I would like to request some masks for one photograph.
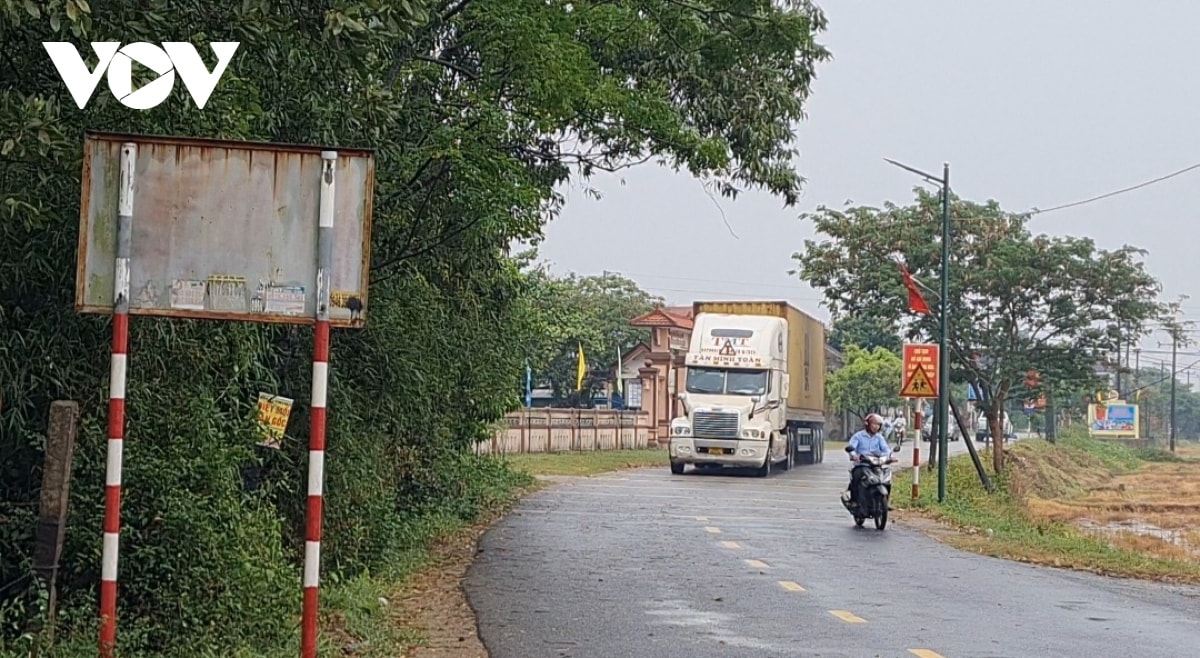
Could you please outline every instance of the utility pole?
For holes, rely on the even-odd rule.
[[[1165,435],[1168,431],[1169,423],[1167,415],[1169,410],[1164,406],[1161,419],[1163,427],[1162,426]],[[1160,383],[1166,379],[1166,361],[1160,361]]]
[[[1117,358],[1116,362],[1117,380],[1117,397],[1121,397],[1121,342],[1123,338],[1122,329],[1120,324],[1117,324]]]
[[[1140,399],[1141,395],[1140,378],[1140,347],[1134,349],[1134,365],[1133,372],[1135,395],[1135,403],[1139,421],[1139,434],[1138,439],[1142,439],[1141,432],[1141,427],[1146,424],[1141,421],[1144,417]],[[1147,426],[1146,431],[1147,437],[1149,434],[1149,430]]]
[[[1129,381],[1128,383],[1129,376],[1132,372],[1130,368],[1130,352],[1132,347],[1133,339],[1129,334],[1127,334],[1125,343],[1124,370],[1127,376],[1126,379],[1126,385],[1129,386]]]
[[[1177,351],[1179,339],[1179,328],[1173,327],[1171,332],[1172,338],[1172,348],[1170,394],[1170,414],[1169,437],[1169,446],[1171,453],[1175,452],[1176,446],[1176,393],[1177,371]]]
[[[935,176],[892,160],[884,158],[888,163],[913,173],[941,187],[942,224],[939,317],[939,359],[938,410],[936,418],[940,419],[938,426],[938,502],[944,502],[946,493],[947,458],[948,448],[948,434],[950,414],[950,391],[948,334],[949,330],[948,313],[951,224],[949,208],[950,202],[950,169],[948,163],[944,163],[942,176],[940,180]]]

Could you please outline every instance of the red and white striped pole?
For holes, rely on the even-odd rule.
[[[310,412],[310,439],[308,469],[308,489],[303,586],[301,658],[317,658],[319,584],[320,580],[320,549],[323,507],[324,465],[326,434],[328,375],[331,330],[329,313],[334,215],[335,173],[336,151],[322,151],[322,162],[319,223],[317,239],[316,314]]]
[[[911,494],[914,501],[918,500],[919,496],[920,464],[920,446],[922,434],[922,429],[923,415],[919,406],[914,413],[913,426],[915,430],[915,437],[913,441],[913,454],[912,487]]]
[[[134,190],[134,178],[137,147],[135,143],[126,143],[121,146],[119,181],[117,234],[115,261],[108,419],[105,494],[100,593],[100,634],[99,651],[101,658],[111,658],[115,645],[117,622],[116,614],[122,468],[128,348],[131,236]]]

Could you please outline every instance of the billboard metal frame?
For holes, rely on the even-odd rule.
[[[331,328],[335,326],[362,329],[369,281],[370,218],[374,183],[374,153],[363,149],[330,150],[317,147],[89,132],[85,140],[77,278],[76,312],[112,315],[112,324],[100,594],[99,655],[103,658],[112,658],[116,645],[118,564],[120,544],[122,484],[130,315],[314,325],[304,560],[302,581],[301,658],[317,658],[318,608]],[[303,254],[284,254],[293,269],[304,272],[304,280],[290,287],[300,289],[300,313],[292,297],[289,314],[272,313],[264,303],[259,313],[248,301],[244,311],[227,312],[205,308],[215,297],[207,285],[179,286],[179,278],[171,284],[172,308],[136,308],[130,276],[138,265],[137,236],[158,245],[159,275],[176,273],[178,266],[171,257],[162,255],[176,246],[172,239],[162,248],[161,225],[144,230],[137,215],[139,148],[148,146],[152,153],[145,162],[151,165],[164,147],[183,147],[196,151],[187,155],[205,161],[206,150],[275,152],[273,175],[278,183],[279,159],[287,161],[283,209],[276,204],[267,211],[291,221],[301,240],[313,244],[310,263]],[[343,153],[350,158],[367,158],[363,169],[349,178],[351,203],[361,203],[346,220],[362,219],[362,240],[357,303],[354,297],[338,300],[349,313],[347,318],[332,318],[333,296],[337,217],[349,208],[337,204],[336,190]],[[111,234],[90,224],[92,189],[100,189],[112,214]],[[178,180],[190,173],[177,167],[169,176],[156,171],[151,185],[191,185],[206,193],[231,195],[232,189],[209,190],[195,180]],[[102,180],[95,181],[91,152],[98,142],[116,143],[116,162],[106,161]],[[112,277],[112,305],[86,304],[89,280],[94,274],[102,289],[110,272]],[[187,254],[190,264],[240,257],[238,253],[211,254],[223,246],[210,241]],[[90,242],[103,240],[112,259],[105,265],[88,261]],[[319,155],[319,169],[308,163],[312,175],[311,188],[304,179],[302,157]],[[171,230],[178,215],[150,212],[150,217]],[[183,248],[197,238],[195,225],[188,225],[180,239]],[[191,294],[187,301],[191,309],[175,307],[177,287]],[[226,180],[232,187],[254,185],[252,178],[231,180],[226,166]],[[204,219],[193,204],[183,221]],[[259,221],[257,213],[239,216],[244,225]],[[247,164],[234,157],[223,160],[243,169]],[[302,206],[281,214],[292,199]],[[306,291],[311,284],[314,295],[310,307]],[[162,193],[152,201],[164,204]],[[157,293],[145,299],[158,303]]]

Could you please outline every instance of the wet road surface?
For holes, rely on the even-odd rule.
[[[883,531],[856,529],[837,499],[848,478],[846,457],[830,442],[825,463],[776,474],[767,479],[736,475],[670,474],[666,467],[569,480],[530,496],[485,535],[465,587],[477,614],[481,637],[494,658],[677,658],[802,656],[955,658],[962,657],[1180,658],[1194,654],[1200,644],[1200,588],[1170,587],[1039,568],[957,551],[895,523]],[[950,445],[952,454],[964,450],[959,441]],[[912,463],[907,443],[901,461]]]

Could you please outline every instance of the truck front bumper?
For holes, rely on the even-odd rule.
[[[669,455],[672,462],[687,464],[710,464],[740,467],[756,467],[761,466],[768,451],[769,442],[765,440],[729,440],[705,439],[690,437],[671,437],[669,445]]]

